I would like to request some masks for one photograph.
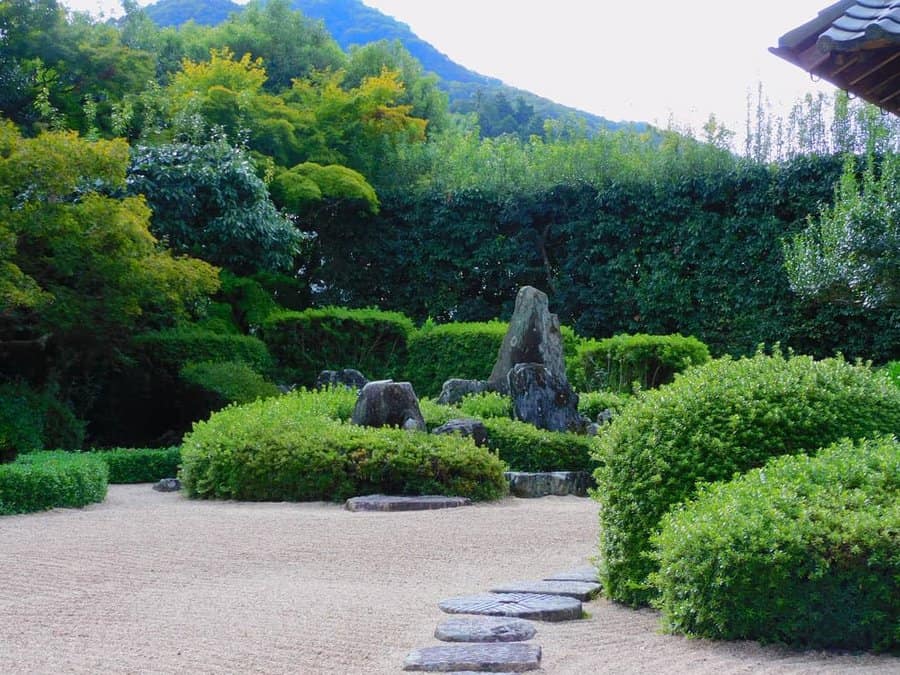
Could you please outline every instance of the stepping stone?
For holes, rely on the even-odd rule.
[[[591,583],[598,583],[598,572],[593,566],[587,565],[562,572],[546,577],[545,580],[552,581],[579,581]]]
[[[528,593],[559,596],[568,596],[584,602],[589,600],[600,591],[600,584],[577,581],[525,581],[506,584],[490,589],[491,593]]]
[[[505,617],[483,616],[479,617],[453,617],[440,624],[435,631],[435,638],[447,642],[474,642],[478,643],[509,642],[527,641],[534,637],[536,630],[532,623],[521,619]]]
[[[413,650],[407,657],[404,663],[404,671],[448,672],[457,671],[494,672],[521,672],[539,669],[541,657],[541,646],[522,643],[499,644],[474,644],[430,647]]]
[[[429,510],[459,507],[471,504],[471,499],[463,497],[452,497],[431,495],[419,496],[402,496],[371,495],[355,497],[347,500],[344,507],[350,511],[404,511]]]
[[[560,621],[573,620],[582,618],[582,607],[581,602],[571,597],[525,593],[488,593],[470,596],[459,596],[441,601],[438,606],[442,611],[452,614],[468,614],[511,617],[547,621]]]

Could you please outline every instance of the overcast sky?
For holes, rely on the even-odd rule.
[[[782,34],[811,19],[832,2],[828,0],[755,0],[751,3],[731,3],[720,0],[592,0],[555,0],[551,3],[528,0],[362,0],[409,25],[415,33],[464,66],[564,104],[617,120],[646,121],[664,126],[671,116],[678,125],[699,128],[712,112],[731,129],[740,132],[745,124],[748,91],[755,91],[760,81],[777,112],[786,113],[791,103],[808,92],[834,90],[826,83],[814,83],[808,74],[768,52]],[[94,12],[118,6],[117,0],[65,0],[68,6]]]

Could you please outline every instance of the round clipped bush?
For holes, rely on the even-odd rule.
[[[0,465],[0,515],[4,515],[35,512],[58,507],[79,507],[104,501],[107,491],[108,468],[104,462],[90,453],[72,453],[56,451],[23,454],[13,463]]]
[[[505,464],[488,450],[476,447],[470,439],[385,428],[378,429],[356,426],[340,420],[350,415],[357,394],[348,390],[336,389],[320,393],[302,391],[242,406],[229,407],[196,426],[183,442],[181,479],[188,494],[197,497],[283,501],[340,500],[354,495],[376,492],[391,494],[437,494],[467,496],[475,500],[496,499],[506,493]]]
[[[647,555],[651,537],[664,513],[673,505],[693,496],[698,482],[722,480],[763,465],[772,456],[814,451],[845,437],[855,439],[900,430],[900,391],[866,367],[852,365],[839,358],[816,361],[808,357],[786,357],[779,353],[768,356],[761,353],[752,358],[718,360],[686,371],[670,385],[639,394],[598,438],[600,466],[595,473],[598,485],[595,495],[600,503],[600,579],[609,598],[634,605],[646,604],[654,595],[646,576],[656,568]]]
[[[804,455],[777,458],[729,483],[717,483],[702,488],[695,499],[663,516],[661,533],[654,537],[659,571],[650,576],[659,592],[657,601],[667,630],[716,639],[750,639],[809,648],[835,648],[895,651],[900,647],[900,441],[886,437],[854,444],[848,440],[832,446],[812,458]]]
[[[621,413],[630,398],[628,395],[609,391],[601,391],[597,392],[589,392],[579,393],[578,412],[593,421],[597,420],[598,415],[608,410],[614,416]]]
[[[247,403],[260,398],[266,398],[279,395],[280,391],[276,385],[268,381],[244,362],[236,361],[189,363],[179,371],[179,379],[186,385],[183,404],[189,412],[193,420],[206,419],[211,412],[219,409],[230,403]]]

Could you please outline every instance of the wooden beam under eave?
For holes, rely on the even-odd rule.
[[[891,63],[900,57],[900,50],[898,50],[887,58],[880,62],[857,77],[850,81],[850,85],[855,85],[863,80]]]

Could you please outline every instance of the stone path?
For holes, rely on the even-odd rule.
[[[403,663],[405,671],[452,672],[461,675],[480,672],[515,673],[540,669],[541,646],[526,644],[537,632],[533,624],[525,619],[545,621],[565,621],[579,619],[583,616],[582,602],[593,598],[600,590],[595,569],[589,565],[551,575],[541,581],[524,581],[496,586],[490,593],[450,598],[439,602],[439,608],[446,613],[475,615],[448,619],[437,627],[434,637],[453,645],[429,647],[413,650]]]

